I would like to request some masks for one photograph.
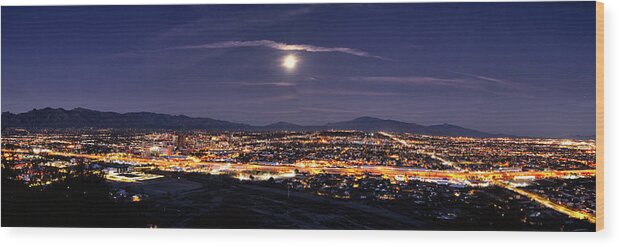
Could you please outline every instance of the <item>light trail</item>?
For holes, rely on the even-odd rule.
[[[596,219],[594,215],[574,209],[568,207],[551,201],[550,199],[544,197],[537,194],[520,189],[503,182],[495,183],[502,187],[519,194],[527,197],[543,205],[556,211],[577,219],[586,220],[592,223],[596,224]]]
[[[445,159],[436,155],[433,153],[429,153],[422,150],[416,149],[415,150],[418,154],[422,154],[427,155],[434,159],[439,160],[442,164],[453,168],[456,170],[462,170],[461,168],[457,166],[452,162]],[[406,141],[392,134],[385,132],[380,131],[382,132],[377,132],[380,134],[384,136],[386,136],[399,143],[407,147],[411,147],[413,146]]]
[[[445,179],[455,181],[477,180],[488,181],[494,184],[529,198],[545,206],[574,218],[585,220],[595,224],[595,216],[566,206],[555,203],[544,197],[512,186],[504,182],[519,177],[528,176],[536,179],[559,178],[571,176],[592,177],[596,175],[596,169],[582,170],[531,171],[485,171],[473,172],[458,170],[427,170],[403,167],[377,166],[362,166],[352,165],[348,167],[318,166],[307,166],[303,164],[285,164],[274,166],[268,165],[237,163],[204,163],[191,159],[182,161],[172,160],[149,159],[130,157],[115,157],[106,155],[86,154],[80,154],[49,151],[40,154],[66,157],[83,158],[113,162],[126,162],[138,164],[151,164],[164,169],[169,169],[174,166],[189,170],[196,167],[208,167],[209,172],[217,171],[219,173],[234,173],[238,174],[253,171],[280,173],[290,173],[296,170],[313,174],[324,173],[343,175],[362,175],[367,173],[375,175],[385,175],[391,178],[398,176],[404,176],[408,178]],[[16,150],[2,149],[2,152],[15,153],[34,153],[28,150]]]
[[[343,167],[339,164],[336,166],[307,166],[301,163],[289,164],[283,164],[275,166],[271,165],[264,165],[249,163],[225,163],[207,162],[205,163],[190,159],[181,161],[175,160],[149,159],[130,157],[116,157],[104,155],[88,154],[80,154],[50,151],[41,153],[42,154],[67,157],[82,158],[112,162],[124,162],[138,164],[151,164],[162,168],[179,167],[184,168],[207,167],[212,170],[240,172],[253,171],[278,172],[289,172],[292,170],[299,170],[300,172],[317,173],[327,173],[345,175],[358,175],[366,173],[377,175],[386,175],[390,177],[400,176],[426,178],[458,180],[460,181],[473,179],[487,181],[505,181],[513,179],[516,177],[529,176],[539,179],[546,178],[561,178],[570,176],[593,177],[596,173],[596,169],[580,170],[533,171],[478,171],[474,172],[459,170],[431,170],[403,167],[382,166],[370,165],[363,166],[351,165]],[[2,152],[19,153],[33,153],[28,150],[13,150],[3,149]]]

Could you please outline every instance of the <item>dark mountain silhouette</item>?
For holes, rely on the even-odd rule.
[[[364,131],[380,131],[401,132],[405,132],[423,134],[439,134],[434,131],[428,127],[413,123],[409,123],[392,120],[386,120],[378,118],[370,117],[361,117],[348,121],[325,124],[327,128],[334,129],[348,130],[348,129]]]
[[[431,135],[452,136],[483,137],[502,137],[506,135],[487,133],[454,125],[447,124],[426,126],[417,124],[371,117],[361,117],[348,121],[329,123],[324,125],[306,126],[283,122],[278,122],[264,126],[255,126],[207,118],[195,118],[182,115],[174,115],[145,112],[124,113],[108,112],[103,112],[81,108],[67,110],[60,108],[44,108],[18,114],[7,112],[2,112],[2,128],[12,127],[29,128],[139,128],[166,129],[196,129],[230,131],[244,130],[261,131],[275,131],[279,130],[298,131],[343,130],[376,131],[402,132]]]
[[[451,133],[456,135],[457,136],[481,137],[505,137],[508,135],[502,135],[492,134],[462,127],[444,123],[446,124],[438,125],[432,125],[427,127],[429,128],[436,132],[441,133]]]
[[[60,108],[45,108],[40,110],[35,109],[31,111],[19,114],[14,114],[6,112],[2,112],[2,127],[47,128],[79,128],[90,127],[113,128],[129,128],[196,129],[229,130],[243,130],[252,126],[207,118],[192,118],[181,115],[173,115],[144,112],[127,113],[103,112],[80,108],[76,108],[72,110],[67,110]]]

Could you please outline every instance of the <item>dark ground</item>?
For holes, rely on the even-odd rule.
[[[2,227],[12,226],[19,227],[145,227],[147,223],[146,217],[142,212],[145,208],[146,204],[137,204],[117,203],[109,197],[109,188],[104,181],[83,179],[83,180],[69,181],[43,188],[30,188],[20,183],[3,179],[2,184]]]
[[[333,199],[304,192],[288,191],[284,185],[266,182],[243,182],[224,176],[215,176],[195,174],[167,174],[166,178],[131,184],[123,183],[73,181],[68,184],[59,184],[42,190],[32,189],[3,180],[2,193],[2,226],[98,227],[145,227],[184,228],[257,228],[280,229],[372,229],[395,230],[463,230],[568,231],[593,231],[595,226],[586,222],[572,219],[537,205],[526,199],[506,200],[514,194],[498,188],[489,188],[478,194],[479,202],[471,204],[419,204],[408,200],[382,201]],[[137,203],[111,200],[109,192],[121,188],[133,193],[149,194],[149,198]],[[537,208],[542,212],[541,219],[524,224],[521,220],[524,208]],[[455,212],[460,216],[452,220],[437,219],[437,213],[446,210]]]

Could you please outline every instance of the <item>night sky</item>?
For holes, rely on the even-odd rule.
[[[86,7],[2,7],[2,110],[18,113],[44,107],[85,108],[104,111],[127,112],[145,111],[203,117],[260,125],[281,121],[307,125],[349,120],[363,115],[426,124],[449,123],[489,132],[534,136],[594,135],[595,128],[595,2],[573,2],[569,3],[504,3],[293,5],[104,6]],[[299,61],[293,69],[282,66],[282,60],[289,55],[295,56]]]

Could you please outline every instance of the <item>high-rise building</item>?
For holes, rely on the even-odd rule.
[[[177,135],[176,144],[176,148],[177,150],[184,149],[186,144],[186,135],[184,133],[180,132]]]

